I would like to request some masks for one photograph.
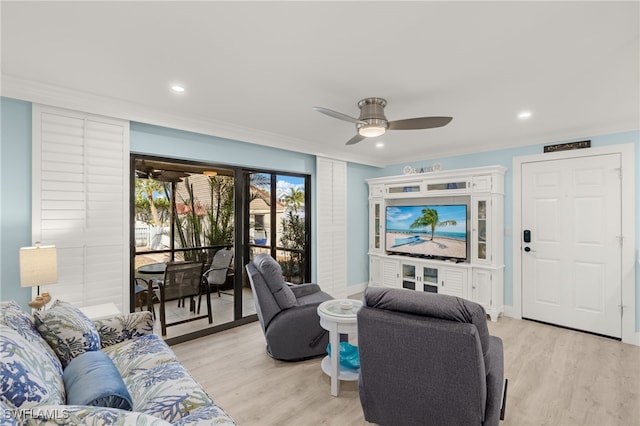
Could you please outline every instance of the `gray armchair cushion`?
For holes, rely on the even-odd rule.
[[[269,254],[263,253],[255,256],[253,262],[256,267],[262,275],[272,294],[281,309],[287,309],[293,307],[296,303],[296,297],[293,292],[284,281],[281,267]]]
[[[367,288],[364,295],[364,306],[358,312],[358,338],[361,367],[359,382],[359,394],[366,421],[382,425],[469,425],[498,426],[504,380],[503,349],[501,339],[488,335],[484,309],[473,302],[446,295],[417,292],[401,289]]]
[[[485,361],[489,347],[489,333],[486,321],[486,312],[481,305],[454,296],[438,295],[432,293],[403,291],[404,292],[391,292],[389,288],[372,288],[367,289],[364,302],[366,306],[393,311],[427,316],[464,323],[469,323],[475,325],[479,336]]]
[[[303,283],[305,284],[294,285],[289,288],[294,292],[296,299],[319,292],[321,290],[318,284],[312,283]]]

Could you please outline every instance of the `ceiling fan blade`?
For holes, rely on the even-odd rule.
[[[173,170],[163,170],[160,174],[166,177],[179,178],[185,177],[189,177],[191,175],[188,173],[183,171]]]
[[[424,117],[390,121],[388,128],[390,130],[408,130],[427,129],[441,127],[447,125],[452,119],[452,117],[443,117],[436,116],[432,117]]]
[[[346,121],[358,124],[365,124],[367,123],[358,119],[339,112],[334,111],[326,108],[320,107],[312,107],[312,109],[319,112],[332,117]]]
[[[360,135],[361,134],[357,134],[345,143],[347,144],[345,145],[352,145],[357,143],[365,139],[365,137]]]
[[[151,178],[156,181],[169,183],[174,182],[178,183],[183,181],[182,179],[178,177],[174,177],[168,176],[159,175]]]

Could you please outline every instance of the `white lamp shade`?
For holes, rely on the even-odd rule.
[[[55,246],[38,246],[34,247],[27,247],[21,248],[19,253],[20,269],[21,287],[30,287],[56,283],[58,278],[57,263],[57,252]]]

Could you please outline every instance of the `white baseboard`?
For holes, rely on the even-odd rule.
[[[503,316],[521,320],[522,318],[521,314],[520,314],[519,310],[515,310],[513,306],[504,305],[504,311]],[[625,343],[637,346],[640,346],[640,331],[636,331],[636,332],[627,337],[623,336],[622,342]]]
[[[504,311],[503,315],[507,317],[518,319],[522,319],[520,312],[512,306],[506,305],[504,305]]]
[[[640,332],[638,331],[636,331],[631,337],[631,339],[627,340],[623,338],[623,343],[626,343],[637,346],[640,346]]]
[[[347,296],[352,296],[357,295],[364,292],[368,285],[368,282],[364,282],[357,284],[353,285],[349,285],[346,290],[347,292]]]

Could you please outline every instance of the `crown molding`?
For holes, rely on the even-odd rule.
[[[403,156],[388,156],[384,161],[361,153],[355,154],[344,151],[329,150],[329,144],[319,144],[306,140],[298,139],[201,117],[190,117],[173,114],[147,106],[105,96],[37,82],[3,74],[0,89],[1,96],[73,110],[202,134],[225,139],[244,142],[311,155],[339,159],[345,161],[377,167],[382,167],[415,161],[415,155]],[[639,130],[636,120],[626,120],[619,122],[579,129],[569,129],[560,133],[538,135],[520,139],[509,145],[502,144],[497,141],[475,141],[473,151],[464,148],[438,152],[437,156],[431,157],[426,153],[420,160],[429,160],[489,151],[520,148],[526,146],[589,138],[600,135]]]
[[[504,150],[515,150],[526,147],[540,145],[540,153],[542,153],[542,146],[547,144],[554,143],[570,142],[587,139],[592,139],[596,137],[605,135],[635,131],[640,131],[637,120],[623,120],[618,122],[578,129],[568,129],[562,132],[541,134],[519,139],[510,144],[504,144],[494,140],[489,140],[485,141],[481,140],[474,141],[474,146],[473,150],[462,147],[458,149],[451,149],[444,151],[438,151],[437,156],[430,156],[426,155],[419,159],[424,161],[433,160],[440,160],[444,158]],[[416,161],[415,155],[411,156],[396,157],[386,166],[404,163],[412,163]]]
[[[334,158],[372,166],[382,167],[385,165],[371,158],[327,151],[327,145],[318,147],[317,143],[306,140],[297,139],[282,135],[199,117],[186,117],[119,99],[47,84],[3,74],[0,90],[1,96],[47,105],[148,124],[197,133],[230,140],[250,143],[312,155]]]

